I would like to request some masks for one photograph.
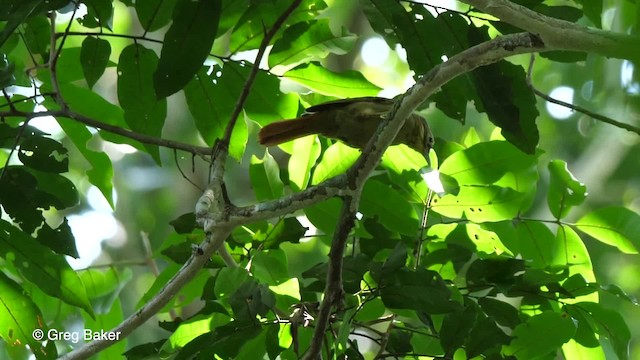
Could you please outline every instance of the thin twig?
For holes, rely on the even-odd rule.
[[[533,70],[533,66],[535,61],[535,57],[532,53],[527,73],[526,80],[528,86],[537,96],[551,103],[559,105],[588,116],[594,119],[640,135],[640,128],[613,119],[598,113],[593,112],[580,106],[562,101],[552,97],[536,88],[533,84],[531,78]]]
[[[0,117],[23,117],[30,119],[47,116],[60,117],[64,117],[72,119],[83,124],[138,141],[145,144],[161,146],[162,147],[185,151],[197,155],[206,156],[211,154],[211,150],[209,147],[197,146],[161,138],[139,133],[114,125],[104,123],[92,118],[74,112],[69,109],[63,109],[59,110],[52,110],[36,112],[24,112],[20,111],[0,112]]]
[[[282,26],[286,20],[300,4],[303,0],[295,0],[280,16],[275,22],[269,31],[266,32],[257,53],[253,66],[243,86],[240,96],[232,113],[226,128],[224,136],[221,140],[224,144],[229,144],[234,127],[247,99],[252,86],[259,70],[259,65],[265,52],[267,47],[272,39]]]

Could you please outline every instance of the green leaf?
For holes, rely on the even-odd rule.
[[[322,19],[309,22],[303,22],[295,24],[285,30],[282,36],[274,45],[272,49],[269,53],[269,66],[272,67],[279,65],[295,65],[312,60],[317,60],[326,58],[330,54],[343,55],[353,48],[357,38],[357,36],[348,33],[343,28],[338,36],[334,35],[330,28],[328,19]]]
[[[503,60],[497,63],[481,67],[472,72],[477,91],[482,101],[476,104],[479,112],[486,112],[489,119],[492,123],[501,128],[501,133],[508,141],[527,154],[534,154],[539,138],[539,134],[535,122],[539,114],[536,107],[535,97],[526,84],[524,70],[520,67]]]
[[[111,53],[111,47],[109,41],[91,36],[87,36],[83,41],[80,56],[81,63],[84,76],[88,84],[90,89],[92,88],[104,72],[109,62],[109,57]]]
[[[587,190],[585,185],[574,178],[572,174],[568,170],[566,162],[559,160],[551,160],[548,165],[550,177],[549,192],[548,191],[547,202],[551,213],[558,219],[566,217],[573,206],[581,205],[585,199],[587,194]]]
[[[158,99],[166,97],[182,89],[192,80],[194,75],[203,65],[213,44],[215,38],[221,11],[221,0],[178,0],[173,11],[173,22],[165,35],[159,63],[157,69],[153,75],[153,85]]]
[[[172,14],[177,0],[136,0],[135,5],[135,9],[141,25],[148,32],[153,32],[158,30],[167,25],[171,19]]]
[[[45,137],[37,137],[31,136],[21,143],[18,157],[23,164],[37,170],[52,173],[60,173],[67,172],[69,163],[68,152],[61,143],[53,139]]]
[[[153,73],[158,61],[155,52],[137,44],[133,44],[126,47],[121,53],[118,68],[118,98],[121,106],[124,111],[124,119],[131,129],[136,132],[157,137],[161,137],[162,128],[166,119],[167,107],[166,99],[157,100],[151,86]],[[158,146],[145,144],[146,149],[156,162],[160,163]]]
[[[94,314],[82,282],[74,270],[70,268],[64,257],[55,254],[43,246],[30,236],[4,221],[0,221],[0,254],[5,260],[10,253],[14,259],[14,264],[23,276],[48,295],[55,297],[71,305],[84,309],[92,318]]]
[[[0,203],[4,209],[19,226],[27,233],[31,233],[43,223],[42,209],[48,209],[52,206],[60,210],[76,205],[78,201],[78,193],[72,182],[62,175],[45,173],[20,166],[10,166],[4,169],[4,175],[0,180]]]
[[[184,346],[174,359],[176,360],[197,359],[211,359],[218,358],[229,359],[236,358],[238,354],[245,344],[255,338],[261,333],[262,327],[254,323],[243,323],[236,320],[218,327],[213,331],[202,334]]]
[[[289,280],[291,277],[288,272],[287,265],[287,255],[281,249],[273,249],[271,250],[257,253],[252,259],[252,273],[259,282],[271,286],[279,285]]]
[[[42,10],[43,1],[39,0],[27,0],[23,1],[13,1],[3,5],[0,11],[0,21],[7,21],[0,35],[0,46],[4,45],[7,40],[19,25],[23,24],[28,18],[37,14]]]
[[[294,218],[286,218],[279,221],[272,227],[270,226],[263,243],[264,249],[277,249],[281,243],[285,242],[298,243],[301,238],[303,237],[307,230],[307,228],[302,226],[298,220]]]
[[[108,155],[103,152],[94,151],[89,148],[88,143],[94,136],[84,125],[70,119],[58,117],[57,120],[62,129],[91,167],[86,173],[90,183],[98,188],[113,209],[114,208],[113,195],[113,169],[111,161]]]
[[[452,177],[457,181],[459,185],[481,185],[494,183],[500,179],[508,172],[517,172],[530,167],[534,166],[537,156],[525,154],[506,141],[490,141],[476,144],[466,149],[454,153],[443,161],[439,171]]]
[[[83,1],[87,7],[87,14],[82,18],[81,22],[83,26],[91,28],[101,27],[102,28],[106,28],[112,31],[113,23],[113,15],[114,11],[112,1],[108,0],[83,0]]]
[[[382,301],[388,308],[401,309],[409,309],[423,311],[429,314],[445,314],[456,310],[460,308],[460,304],[451,300],[451,293],[440,276],[435,272],[418,268],[415,272],[404,269],[396,272],[388,281],[388,285],[380,289]],[[411,293],[411,297],[406,295]]]
[[[512,305],[503,301],[488,297],[483,297],[478,299],[478,303],[484,312],[495,320],[498,324],[512,328],[516,327],[517,325],[521,323],[518,310]]]
[[[359,151],[341,143],[337,142],[329,147],[324,153],[313,174],[311,183],[314,185],[318,184],[323,181],[343,173],[355,162],[359,155]]]
[[[24,28],[23,35],[24,42],[31,54],[38,54],[44,57],[48,55],[50,40],[50,33],[51,27],[47,17],[43,14],[38,16],[33,17],[27,20]]]
[[[496,353],[503,345],[506,345],[510,340],[510,339],[491,317],[485,317],[477,321],[466,340],[465,343],[466,354],[469,359],[478,357],[492,348],[496,349]],[[491,358],[488,355],[487,358]]]
[[[317,141],[317,137],[310,136],[309,136],[293,140],[293,150],[289,159],[288,166],[289,184],[294,190],[302,190],[306,188],[311,177],[312,169],[320,156],[321,151],[319,142]]]
[[[196,219],[195,213],[191,212],[184,214],[173,220],[168,223],[173,226],[176,233],[181,234],[188,234],[193,232],[197,228]]]
[[[265,28],[270,28],[291,4],[289,0],[275,0],[271,1],[258,1],[242,2],[240,6],[226,5],[229,10],[225,15],[221,22],[226,23],[224,27],[226,29],[233,25],[233,29],[230,35],[228,48],[232,54],[244,51],[258,48],[265,33]],[[320,11],[327,7],[324,1],[308,0],[303,0],[297,8],[287,19],[281,29],[285,29],[294,24],[309,21],[315,19],[318,15]],[[239,11],[243,12],[239,19],[235,13]],[[281,30],[273,39],[277,39],[283,30]]]
[[[283,74],[284,78],[291,80],[304,86],[315,92],[325,95],[343,98],[348,98],[366,96],[375,96],[380,92],[381,88],[371,83],[359,72],[351,70],[337,73],[329,70],[315,62],[311,62],[299,66]]]
[[[47,354],[48,350],[44,348],[43,343],[35,340],[33,335],[37,329],[42,331],[45,336],[48,330],[41,313],[37,306],[33,301],[16,282],[8,277],[2,272],[0,272],[0,309],[0,335],[5,342],[5,346],[14,347],[25,347],[27,344],[37,359],[48,359],[57,357],[57,353],[53,347],[54,354]]]
[[[603,9],[603,1],[596,1],[580,0],[575,1],[582,5],[582,9],[587,18],[598,28],[602,28],[601,20]]]
[[[607,309],[598,303],[586,302],[582,302],[572,305],[566,305],[571,313],[579,312],[587,318],[588,322],[592,327],[592,331],[597,331],[598,334],[609,339],[618,358],[624,360],[629,358],[628,349],[631,336],[629,329],[622,316],[618,311]]]
[[[441,344],[447,353],[453,353],[458,347],[462,346],[471,330],[476,320],[478,310],[476,305],[470,303],[462,309],[462,308],[454,312],[445,315],[439,332]]]
[[[77,259],[79,256],[76,246],[75,239],[68,224],[67,218],[64,218],[62,223],[55,229],[51,228],[45,221],[42,226],[38,231],[37,239],[42,245],[46,246],[57,253],[63,255],[67,255]]]
[[[414,3],[403,4],[393,0],[361,0],[360,2],[372,28],[379,34],[384,37],[388,45],[393,49],[398,42],[407,51],[407,63],[416,76],[421,76],[440,63],[467,48],[468,41],[466,36],[456,36],[456,34],[465,34],[469,27],[466,20],[462,15],[452,12],[442,12],[436,17],[420,4]],[[467,103],[474,99],[474,95],[470,90],[472,85],[467,75],[457,78],[443,86],[440,92],[434,95],[436,106],[448,116],[461,122],[465,120]]]
[[[527,322],[520,325],[515,328],[512,334],[513,339],[510,344],[503,348],[504,354],[508,356],[515,356],[519,359],[532,359],[543,356],[556,353],[559,348],[573,337],[576,331],[576,327],[572,321],[571,317],[564,313],[561,314],[549,311],[545,311],[528,319]]]
[[[332,198],[327,200],[306,208],[303,210],[308,219],[313,225],[327,234],[331,234],[335,231],[341,207],[341,200],[334,198]]]
[[[248,65],[231,62],[227,62],[222,69],[217,64],[210,68],[202,68],[185,88],[185,94],[190,111],[195,120],[196,126],[207,143],[212,144],[221,137],[229,121],[250,71]],[[244,108],[247,118],[257,122],[263,124],[279,119],[294,117],[298,109],[298,97],[293,94],[284,94],[279,90],[280,82],[278,78],[260,69],[256,77]],[[233,130],[232,142],[230,146],[230,154],[237,159],[241,159],[247,140],[246,136],[247,131],[241,115]]]
[[[133,277],[133,273],[130,269],[126,268],[122,270],[117,270],[114,268],[106,269],[86,269],[78,272],[79,275],[87,291],[87,294],[90,299],[94,309],[98,314],[106,314],[118,303],[118,298],[122,290],[125,286]]]
[[[257,201],[269,200],[278,198],[284,194],[284,186],[280,178],[279,169],[278,164],[268,151],[266,151],[263,159],[259,159],[254,155],[251,159],[251,163],[249,167],[249,174],[256,197]]]
[[[596,210],[582,217],[575,225],[577,229],[589,235],[599,241],[617,248],[624,253],[633,254],[637,254],[638,250],[634,242],[640,239],[640,216],[634,212],[626,208],[616,207],[609,207]]]
[[[359,210],[367,217],[377,218],[387,229],[407,235],[413,236],[418,232],[419,226],[418,216],[415,210],[400,193],[391,187],[379,181],[369,179],[365,184],[362,192]]]
[[[434,197],[432,204],[432,210],[442,215],[452,218],[465,218],[473,222],[493,222],[513,219],[520,211],[525,198],[523,194],[508,188],[502,188],[494,186],[480,187],[470,187],[466,186],[461,188],[457,196],[451,195],[446,195],[442,197]]]

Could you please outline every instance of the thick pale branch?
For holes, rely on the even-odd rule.
[[[634,60],[640,60],[640,37],[617,33],[584,26],[563,20],[546,16],[531,10],[507,0],[459,0],[514,26],[538,36],[549,50],[565,50],[599,54],[604,56]]]

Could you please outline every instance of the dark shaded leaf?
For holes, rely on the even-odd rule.
[[[18,153],[19,158],[23,164],[37,170],[52,173],[60,173],[67,172],[69,163],[68,152],[58,141],[45,137],[29,137],[20,145],[20,149]]]
[[[157,100],[152,87],[153,72],[158,64],[158,58],[154,52],[138,44],[133,44],[126,47],[121,53],[118,68],[118,98],[121,106],[124,111],[124,119],[132,130],[143,134],[161,137],[162,128],[166,118],[167,106],[166,99]],[[159,151],[157,146],[144,144],[148,153],[159,163]]]
[[[195,213],[191,212],[182,215],[168,223],[173,226],[175,230],[178,234],[187,234],[193,232],[197,228],[196,219]]]
[[[440,276],[435,272],[418,268],[415,272],[404,269],[396,272],[385,287],[381,288],[381,294],[382,300],[387,307],[398,309],[409,309],[423,311],[428,314],[443,314],[455,311],[462,306],[458,303],[451,300],[451,293]]]
[[[561,346],[572,338],[576,332],[576,327],[569,315],[565,313],[557,313],[549,311],[545,311],[530,318],[524,323],[515,328],[512,335],[513,339],[509,345],[505,346],[503,351],[507,355],[513,355],[520,359],[533,359],[542,356],[555,353],[559,350]]]
[[[83,41],[80,56],[84,76],[90,88],[92,88],[104,72],[108,64],[111,51],[111,47],[109,41],[91,36],[87,36]]]
[[[62,223],[55,229],[51,228],[45,221],[42,227],[38,232],[36,239],[43,245],[49,248],[59,254],[73,257],[77,259],[79,256],[76,246],[75,239],[68,224],[67,218],[64,218]]]
[[[153,85],[157,99],[164,98],[182,89],[192,80],[194,75],[202,66],[209,53],[215,38],[221,11],[221,0],[178,0],[173,11],[173,22],[165,35],[159,63],[153,77]]]
[[[523,68],[503,60],[498,62],[478,68],[470,74],[480,102],[475,103],[478,112],[486,112],[490,121],[502,129],[501,134],[510,142],[527,154],[533,154],[539,140],[539,134],[535,123],[538,113],[535,96],[526,83],[526,75]],[[470,45],[475,45],[489,40],[486,27],[479,29],[471,27],[469,31]]]
[[[135,7],[138,18],[144,29],[148,32],[152,32],[160,29],[168,24],[171,18],[177,0],[136,0]]]

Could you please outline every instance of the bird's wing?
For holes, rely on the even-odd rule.
[[[389,106],[393,104],[393,100],[385,98],[377,97],[361,97],[357,98],[353,98],[341,99],[327,102],[315,105],[310,107],[306,109],[305,113],[309,114],[310,113],[326,111],[333,110],[340,108],[359,102],[371,102],[381,104],[389,105]]]

